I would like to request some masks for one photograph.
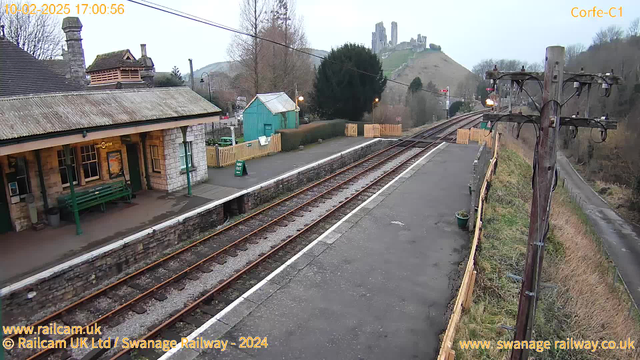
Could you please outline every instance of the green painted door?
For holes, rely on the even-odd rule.
[[[12,230],[12,227],[8,203],[6,195],[6,190],[5,185],[2,174],[2,168],[0,168],[0,234],[8,232]]]
[[[268,137],[272,135],[273,133],[273,129],[272,124],[264,124],[264,136]]]
[[[133,193],[137,192],[142,190],[142,184],[140,170],[138,151],[138,144],[127,144],[126,146],[129,175],[130,179],[129,179]]]

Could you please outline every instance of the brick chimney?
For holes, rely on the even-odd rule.
[[[144,69],[140,73],[142,80],[146,83],[149,88],[154,86],[153,80],[155,73],[155,69],[153,61],[147,54],[146,44],[141,44],[141,55],[138,60],[144,65]]]
[[[67,50],[64,57],[68,62],[69,66],[69,70],[67,77],[73,81],[84,85],[88,84],[86,73],[84,51],[82,45],[82,40],[81,36],[82,24],[78,17],[67,17],[63,19],[62,28],[66,36]]]

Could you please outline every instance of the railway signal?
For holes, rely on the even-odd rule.
[[[526,116],[509,112],[482,115],[485,121],[518,123],[520,127],[527,122],[533,122],[537,129],[537,134],[533,178],[532,185],[533,189],[527,249],[514,336],[514,341],[522,342],[531,340],[539,291],[546,236],[549,228],[549,218],[552,194],[557,180],[556,157],[559,130],[563,126],[596,128],[600,129],[605,140],[607,129],[617,129],[617,121],[589,118],[588,109],[584,118],[561,116],[561,107],[574,96],[579,97],[583,88],[587,88],[587,110],[589,102],[589,94],[592,85],[600,85],[606,90],[604,96],[610,96],[611,85],[619,85],[622,79],[612,74],[564,73],[564,47],[552,46],[546,49],[545,73],[527,73],[524,68],[518,72],[500,73],[496,67],[486,73],[486,78],[491,80],[497,90],[497,81],[508,81],[522,92],[526,81],[538,81],[542,88],[542,103],[539,105],[531,98],[539,112],[540,116]],[[513,349],[510,360],[523,360],[528,358],[528,349]],[[573,83],[576,90],[567,100],[562,100],[562,91],[564,83]]]

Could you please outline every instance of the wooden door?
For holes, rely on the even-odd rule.
[[[138,144],[126,144],[127,158],[129,173],[129,179],[133,193],[137,192],[142,190],[142,183],[141,178],[139,158],[138,151]]]

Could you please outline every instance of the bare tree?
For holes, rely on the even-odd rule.
[[[295,51],[308,48],[302,20],[295,15],[295,3],[291,0],[277,0],[273,5],[269,22],[262,32],[263,37],[286,46],[266,42],[263,46],[261,53],[261,58],[265,65],[264,75],[267,80],[267,90],[272,91],[286,91],[289,95],[293,95],[296,84],[299,91],[304,92],[311,90],[313,75],[312,64],[308,55]]]
[[[239,64],[243,69],[243,74],[242,78],[246,83],[244,91],[250,92],[254,95],[260,92],[261,88],[260,79],[260,63],[259,58],[263,42],[257,38],[261,34],[266,16],[264,0],[244,0],[241,6],[240,19],[240,29],[252,35],[251,37],[244,35],[236,35],[230,44],[228,49],[228,53],[232,60]]]
[[[624,32],[620,27],[613,25],[599,30],[596,34],[593,39],[593,44],[598,45],[609,42],[614,42],[619,40],[623,38]]]
[[[585,46],[582,44],[576,43],[578,44],[573,44],[566,47],[565,52],[565,66],[568,67],[572,67],[577,59],[578,55],[586,50]]]
[[[635,18],[630,24],[627,30],[627,35],[628,37],[637,36],[640,34],[640,18]]]
[[[29,6],[29,2],[0,0],[0,24],[5,25],[5,33],[8,40],[9,40],[38,59],[51,59],[61,55],[64,36],[61,27],[61,23],[55,15],[45,14],[32,15],[27,13],[17,12],[15,14],[7,13],[5,6],[10,6],[15,5],[20,9],[25,8]]]

